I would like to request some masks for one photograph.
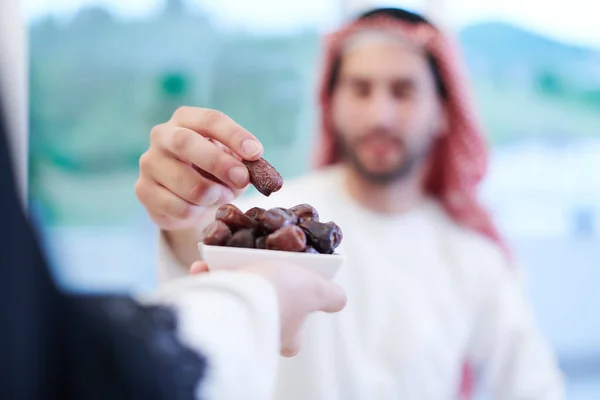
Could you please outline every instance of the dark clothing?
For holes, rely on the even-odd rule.
[[[203,379],[206,364],[205,359],[185,346],[176,339],[177,319],[175,312],[167,308],[143,306],[124,296],[76,296],[63,293],[57,288],[33,231],[26,218],[17,194],[7,140],[6,124],[0,114],[0,296],[0,399],[36,400],[101,399],[192,399],[196,385]]]

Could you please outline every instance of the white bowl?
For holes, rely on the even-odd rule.
[[[331,280],[335,275],[341,266],[344,260],[343,256],[337,253],[331,254],[322,254],[300,253],[270,250],[238,248],[206,245],[201,242],[198,245],[201,257],[207,263],[210,270],[220,270],[222,269],[233,270],[255,263],[267,261],[275,262],[279,261],[293,264],[306,269],[316,272],[326,279]]]

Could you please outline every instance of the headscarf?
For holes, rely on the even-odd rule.
[[[475,109],[470,97],[468,81],[465,75],[466,67],[461,64],[458,47],[451,39],[426,21],[420,22],[410,22],[398,17],[398,12],[413,15],[398,9],[384,9],[380,12],[374,11],[368,17],[360,18],[336,31],[326,37],[324,68],[319,91],[319,100],[321,112],[319,141],[315,161],[316,167],[326,167],[340,161],[336,145],[336,140],[331,121],[332,94],[330,85],[334,72],[334,67],[346,42],[357,33],[367,30],[374,30],[387,32],[401,36],[413,44],[424,49],[436,62],[440,79],[446,94],[445,103],[448,115],[448,131],[435,145],[432,156],[433,163],[431,171],[425,182],[427,192],[437,198],[454,221],[461,225],[480,233],[494,242],[509,256],[509,251],[493,223],[489,214],[480,203],[477,196],[477,188],[486,173],[488,160],[488,151],[482,128],[476,117]]]
[[[475,109],[470,97],[468,81],[465,75],[466,67],[461,63],[458,45],[450,38],[421,17],[398,9],[381,9],[374,10],[327,36],[325,44],[324,71],[320,85],[319,98],[321,113],[319,142],[315,162],[317,167],[331,166],[341,160],[337,151],[335,134],[332,125],[332,92],[331,84],[335,68],[345,44],[358,33],[375,30],[394,34],[425,50],[435,64],[440,82],[443,88],[448,117],[448,132],[435,144],[432,155],[432,169],[425,182],[427,192],[436,198],[455,222],[481,234],[499,246],[510,259],[510,253],[488,213],[477,198],[477,188],[487,171],[488,151],[482,128],[476,117]],[[473,371],[467,359],[463,368],[459,395],[463,400],[473,396]]]

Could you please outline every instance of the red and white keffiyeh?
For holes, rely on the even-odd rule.
[[[319,100],[321,108],[320,134],[315,162],[318,168],[338,163],[340,155],[336,153],[335,137],[331,124],[331,95],[328,86],[332,76],[334,63],[348,39],[363,30],[381,30],[400,35],[414,44],[427,50],[438,63],[440,75],[448,93],[447,104],[449,119],[449,131],[436,145],[433,156],[433,167],[426,183],[428,192],[438,198],[452,218],[458,223],[482,234],[497,243],[508,255],[508,251],[488,213],[478,201],[476,189],[486,172],[488,157],[486,142],[471,101],[465,74],[466,68],[460,64],[457,47],[451,40],[428,23],[413,24],[388,16],[373,16],[352,23],[329,35],[326,40],[324,73],[320,85]]]

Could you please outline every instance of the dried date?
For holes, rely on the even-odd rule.
[[[242,229],[235,233],[227,243],[227,247],[248,248],[255,248],[255,241],[254,234],[252,229]]]
[[[308,220],[299,225],[305,232],[308,239],[309,244],[313,246],[319,253],[332,254],[339,243],[339,235],[341,231],[339,232],[331,225],[326,224],[316,221]]]
[[[258,249],[266,249],[266,238],[265,236],[261,236],[255,239],[255,247]]]
[[[300,204],[290,209],[278,207],[266,210],[259,207],[253,207],[244,213],[232,204],[226,204],[217,209],[216,220],[204,230],[204,243],[210,245],[276,250],[292,252],[302,252],[312,254],[333,254],[335,250],[343,240],[343,235],[339,226],[333,222],[321,223],[316,209],[308,204]]]
[[[334,249],[338,247],[341,243],[343,239],[343,234],[340,227],[336,224],[331,221],[326,223],[326,225],[330,227],[333,231],[334,241],[333,243]]]
[[[307,204],[300,204],[290,209],[297,217],[299,223],[309,220],[319,221],[319,215],[315,208]]]
[[[280,229],[266,237],[266,248],[270,250],[276,250],[292,252],[302,252],[306,249],[307,240],[306,235],[302,229],[296,225],[290,225]]]
[[[259,220],[258,219],[262,213],[264,213],[266,210],[262,208],[258,207],[254,207],[246,211],[245,215],[255,220]]]
[[[260,224],[262,229],[268,233],[274,232],[286,226],[293,225],[297,224],[297,219],[296,215],[292,212],[286,209],[282,208],[272,208],[265,212],[260,215],[258,221]]]
[[[203,233],[203,243],[207,245],[222,246],[226,244],[232,236],[232,232],[230,228],[224,222],[220,220],[216,220],[206,227]]]
[[[281,189],[283,185],[283,179],[277,170],[263,158],[258,159],[260,160],[252,161],[243,160],[243,161],[249,172],[250,181],[260,193],[267,197]]]
[[[235,206],[231,204],[225,204],[218,208],[216,215],[216,219],[221,221],[225,223],[232,231],[236,231],[242,229],[257,229],[260,225],[258,222],[246,215],[240,210]]]

